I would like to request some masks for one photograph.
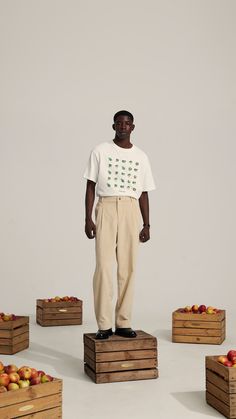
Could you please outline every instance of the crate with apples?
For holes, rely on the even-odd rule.
[[[4,354],[11,355],[23,350],[29,347],[29,316],[17,316],[14,314],[4,313],[0,313],[0,354]]]
[[[53,419],[62,417],[62,380],[50,376],[43,371],[39,371],[34,368],[23,366],[19,368],[13,364],[5,366],[0,360],[0,417],[3,418],[21,418],[19,417],[30,418],[34,417],[37,418]]]
[[[174,311],[172,314],[172,342],[179,343],[189,343],[212,344],[221,344],[225,339],[225,333],[226,315],[225,310],[212,307],[213,306],[199,305],[195,305],[191,306],[187,306]]]
[[[83,304],[82,300],[78,299],[77,297],[69,296],[62,297],[56,296],[57,297],[46,299],[38,299],[36,303],[36,320],[39,325],[44,326],[53,326],[76,325],[82,325],[82,312]]]
[[[206,356],[205,367],[206,365],[206,402],[228,418],[236,418],[236,350],[229,350],[227,355],[213,356]]]
[[[95,340],[95,333],[90,333],[84,334],[84,368],[85,372],[96,384],[103,383],[150,379],[158,378],[157,359],[157,338],[140,330],[137,333],[137,338],[127,338],[115,335],[110,336],[107,340]]]

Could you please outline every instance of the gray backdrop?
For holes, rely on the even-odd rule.
[[[236,17],[236,2],[228,0],[119,0],[82,1],[70,0],[2,0],[0,24],[1,59],[0,98],[1,119],[0,130],[0,246],[1,310],[19,313],[34,313],[35,299],[58,295],[73,294],[83,298],[85,305],[85,321],[94,321],[92,298],[92,278],[94,267],[94,241],[87,239],[84,233],[84,201],[85,183],[82,176],[90,151],[96,144],[113,138],[112,115],[124,107],[134,113],[136,126],[132,140],[149,155],[158,189],[150,194],[151,218],[151,241],[140,245],[137,275],[133,326],[142,327],[142,316],[169,316],[172,310],[182,305],[198,303],[231,309],[234,305],[236,233],[235,158],[236,59],[235,55]]]

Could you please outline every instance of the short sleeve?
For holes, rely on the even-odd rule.
[[[93,150],[90,155],[83,177],[96,183],[97,183],[98,178],[98,174],[99,168],[98,159],[96,154],[94,150]]]
[[[153,177],[150,164],[148,157],[146,157],[146,161],[144,167],[143,176],[142,187],[142,191],[150,191],[156,189],[155,183]]]

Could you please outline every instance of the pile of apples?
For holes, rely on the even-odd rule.
[[[184,308],[179,309],[179,312],[186,313],[204,314],[215,314],[220,312],[222,310],[213,307],[211,306],[201,305],[199,306],[195,304],[196,305],[191,306],[187,306]]]
[[[227,354],[226,356],[222,355],[217,358],[217,361],[225,366],[229,367],[233,367],[236,368],[236,350],[230,350]]]
[[[1,393],[13,390],[17,390],[21,388],[26,388],[37,384],[49,382],[54,378],[47,374],[43,371],[38,371],[34,368],[31,368],[27,366],[23,366],[19,368],[12,364],[4,367],[3,363],[0,360],[0,393]]]
[[[5,313],[1,312],[0,315],[0,322],[7,321],[9,321],[16,320],[16,316],[15,314]]]
[[[76,297],[72,296],[67,296],[61,297],[57,296],[53,298],[45,299],[42,301],[47,302],[63,302],[67,301],[72,302],[78,301],[80,300]]]

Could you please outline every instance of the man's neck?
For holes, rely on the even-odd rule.
[[[116,137],[115,138],[113,141],[116,145],[122,148],[132,148],[133,146],[133,145],[130,141],[130,136],[129,138],[121,139],[120,139]]]

